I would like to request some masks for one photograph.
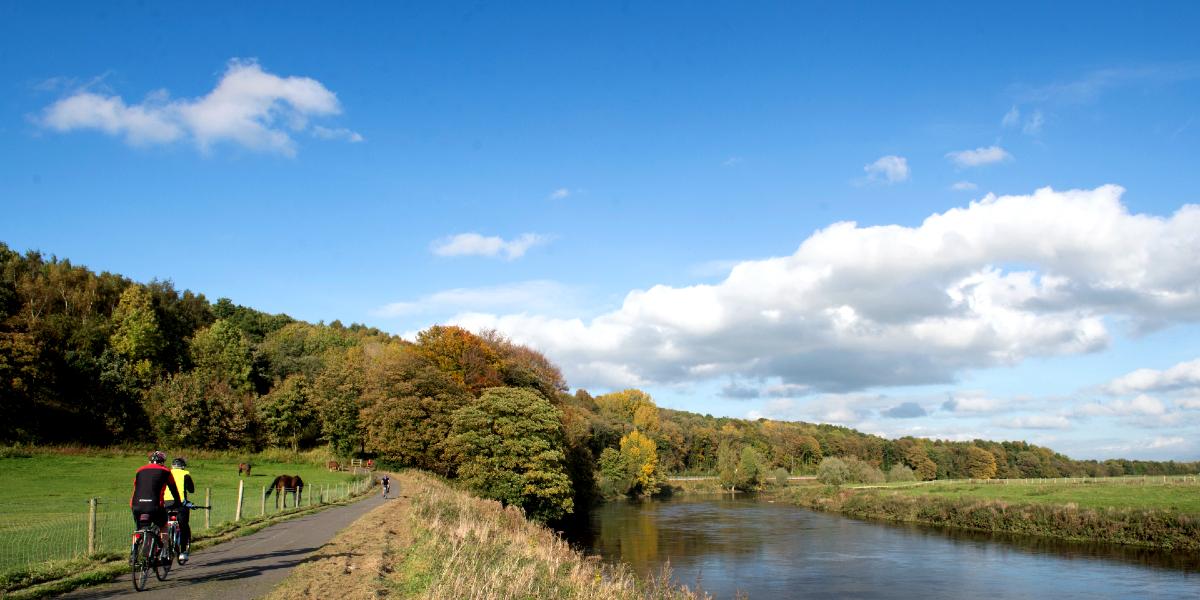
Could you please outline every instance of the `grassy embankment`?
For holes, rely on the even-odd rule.
[[[37,596],[49,586],[52,592],[104,581],[123,571],[123,554],[132,525],[127,504],[133,471],[146,462],[143,452],[133,450],[62,447],[0,448],[0,515],[0,595]],[[316,500],[319,487],[345,486],[354,479],[350,473],[328,472],[323,465],[327,457],[321,452],[295,453],[277,450],[254,454],[192,450],[177,452],[189,458],[189,467],[200,488],[193,499],[203,504],[205,487],[212,489],[211,529],[204,529],[204,512],[194,511],[192,525],[198,548],[252,532],[278,520],[302,514],[290,511],[281,514],[275,510],[273,494],[262,515],[261,489],[279,474],[301,474],[308,487],[304,505]],[[253,464],[253,475],[246,480],[242,522],[233,523],[238,481],[237,464],[247,459]],[[98,498],[96,554],[86,558],[87,498]]]
[[[667,572],[651,580],[640,580],[623,566],[610,566],[575,552],[551,530],[526,520],[519,510],[470,496],[425,473],[406,471],[397,476],[394,492],[400,496],[361,518],[294,571],[268,598],[283,600],[336,597],[347,599],[390,596],[439,600],[510,598],[633,599],[679,599],[705,597],[671,584]]]
[[[944,482],[838,489],[815,486],[797,488],[791,495],[796,503],[814,509],[841,513],[852,517],[945,526],[981,531],[1034,535],[1077,541],[1090,541],[1200,552],[1200,486],[1195,481],[1175,480],[1162,481],[1113,478],[1070,481],[1046,480],[1025,480],[1007,483]]]

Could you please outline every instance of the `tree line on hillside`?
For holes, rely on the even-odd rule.
[[[269,446],[305,449],[327,445],[339,456],[369,456],[396,466],[413,466],[459,480],[481,495],[520,505],[534,518],[553,521],[601,496],[654,494],[664,489],[667,472],[717,472],[728,486],[756,488],[771,471],[814,472],[824,457],[852,458],[880,470],[902,465],[920,478],[1089,476],[1196,472],[1197,463],[1126,461],[1077,461],[1025,442],[954,442],[907,438],[888,440],[839,426],[717,417],[659,408],[644,391],[626,390],[592,397],[585,389],[570,393],[559,369],[542,354],[493,332],[473,333],[457,327],[433,326],[408,341],[362,325],[312,324],[175,289],[170,282],[137,283],[116,274],[101,273],[32,251],[21,256],[0,242],[0,443],[158,443],[177,447],[258,449]]]

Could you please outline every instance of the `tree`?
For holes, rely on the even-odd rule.
[[[233,388],[227,381],[207,371],[194,371],[175,375],[158,383],[147,392],[148,411],[162,442],[178,446],[208,448],[248,447],[254,443],[252,426],[253,394]]]
[[[764,472],[763,460],[761,454],[752,446],[744,446],[740,454],[738,471],[735,479],[737,488],[744,490],[750,490],[757,489],[762,483]]]
[[[146,288],[138,285],[131,285],[125,289],[112,316],[114,331],[110,338],[112,349],[119,355],[128,361],[130,372],[129,376],[138,382],[149,383],[158,369],[153,362],[160,352],[164,344],[151,294]]]
[[[196,369],[207,371],[214,377],[224,381],[237,392],[249,392],[255,389],[252,378],[253,366],[253,356],[249,341],[241,330],[230,321],[219,319],[210,326],[197,332],[191,342],[191,357]]]
[[[501,385],[503,381],[500,371],[501,361],[499,354],[481,338],[460,327],[454,326],[434,326],[417,334],[417,348],[435,365],[443,371],[450,374],[467,388],[473,396],[487,388]]]
[[[294,450],[298,450],[302,439],[313,439],[317,430],[316,414],[310,402],[308,381],[304,375],[294,374],[277,383],[269,393],[261,398],[258,404],[259,417],[271,441],[276,444],[287,444]]]
[[[892,482],[910,482],[916,480],[916,476],[912,469],[905,465],[901,464],[895,464],[888,472],[887,477],[887,481]]]
[[[969,446],[967,450],[966,473],[968,477],[975,479],[990,479],[995,477],[997,472],[997,465],[994,455],[986,450],[975,446]]]
[[[723,487],[728,487],[731,491],[735,489],[738,483],[739,457],[736,451],[728,441],[723,441],[718,445],[717,456],[718,479]]]
[[[390,344],[382,350],[367,370],[362,402],[361,418],[366,431],[366,448],[397,464],[413,466],[450,476],[454,465],[447,458],[444,447],[450,432],[453,413],[473,400],[466,388],[451,375],[440,370],[411,348],[397,344]]]
[[[312,387],[312,394],[320,419],[322,436],[338,456],[349,456],[365,447],[365,432],[360,419],[360,408],[359,403],[365,388],[366,354],[363,346],[356,346],[342,351],[335,349],[328,352],[326,360],[327,367],[317,378]]]
[[[600,475],[598,484],[603,495],[607,497],[622,495],[628,492],[631,486],[628,469],[624,458],[619,450],[610,447],[605,449],[601,452],[598,462]]]
[[[454,412],[449,448],[459,461],[458,478],[478,495],[521,507],[530,518],[543,522],[558,519],[573,511],[571,481],[566,471],[560,411],[538,392],[524,388],[491,388],[484,391],[477,401]]]
[[[627,471],[630,488],[625,492],[635,495],[652,495],[658,492],[661,475],[658,469],[658,458],[655,442],[636,429],[620,439],[620,455]]]
[[[818,463],[822,457],[822,451],[821,446],[817,439],[809,435],[805,435],[800,437],[797,443],[797,457],[801,460],[803,464],[809,465]]]

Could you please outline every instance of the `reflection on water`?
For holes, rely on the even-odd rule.
[[[640,502],[613,502],[594,510],[586,526],[570,535],[578,545],[609,560],[624,561],[640,573],[656,572],[668,559],[678,581],[690,585],[698,584],[718,598],[732,598],[739,589],[754,599],[843,597],[850,598],[920,598],[924,600],[976,598],[1200,598],[1200,555],[1077,543],[1018,536],[1000,536],[955,530],[865,522],[749,498],[712,497]]]

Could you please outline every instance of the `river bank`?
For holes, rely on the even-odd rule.
[[[907,494],[902,490],[876,489],[842,489],[812,486],[792,489],[787,495],[788,500],[805,508],[836,513],[855,518],[950,527],[976,531],[1049,537],[1072,541],[1096,542],[1200,553],[1200,515],[1165,509],[1094,507],[1081,508],[1076,504],[1056,504],[982,499],[978,497],[949,497]]]
[[[657,599],[681,600],[707,597],[671,583],[667,570],[655,576],[639,577],[622,564],[610,565],[581,555],[547,527],[526,520],[518,509],[468,495],[432,476],[408,470],[394,477],[393,498],[355,522],[298,568],[267,597],[276,599],[315,598],[373,598],[385,595],[423,599],[494,598]]]

